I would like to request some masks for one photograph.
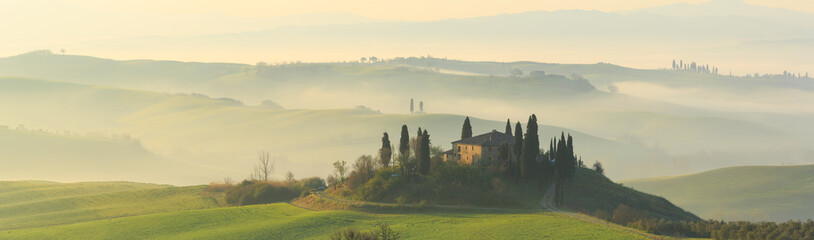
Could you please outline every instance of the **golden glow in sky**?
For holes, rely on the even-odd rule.
[[[671,0],[572,0],[568,1],[554,0],[513,0],[509,1],[431,0],[396,1],[392,0],[348,0],[344,1],[326,0],[281,1],[251,0],[224,1],[220,0],[177,0],[173,1],[157,0],[122,1],[90,0],[79,0],[77,1],[61,1],[96,10],[137,11],[177,14],[195,14],[217,12],[231,16],[254,17],[274,17],[323,12],[347,12],[370,18],[389,20],[424,21],[452,18],[461,18],[542,10],[550,11],[568,9],[575,9],[609,11],[626,10],[658,6],[680,2],[697,3],[705,2],[705,0],[689,0],[685,1]],[[799,11],[814,12],[814,4],[806,0],[745,0],[744,2],[755,5],[793,9]]]

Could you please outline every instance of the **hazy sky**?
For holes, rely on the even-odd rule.
[[[186,61],[198,59],[187,55],[147,56],[123,48],[117,53],[110,53],[99,50],[77,49],[76,45],[91,46],[105,49],[106,40],[151,36],[185,36],[243,32],[264,30],[280,26],[335,23],[353,23],[382,20],[387,21],[428,21],[453,18],[462,18],[543,10],[581,9],[606,11],[625,10],[659,6],[681,2],[700,3],[707,0],[573,0],[569,1],[555,0],[451,0],[447,1],[431,0],[394,1],[390,0],[300,0],[296,1],[262,0],[120,0],[1,0],[0,5],[0,28],[3,32],[0,36],[0,57],[14,55],[38,49],[50,49],[56,51],[66,47],[69,54],[87,54],[118,59],[143,58],[173,59]],[[814,5],[808,0],[743,0],[747,3],[755,5],[785,8],[814,13]],[[257,62],[258,58],[234,59],[224,58],[220,61]],[[348,13],[345,15],[325,15],[321,13]],[[305,59],[301,56],[290,56],[291,60]],[[313,14],[308,17],[286,17]],[[428,54],[422,51],[411,55]],[[595,62],[594,58],[583,62]],[[481,61],[491,57],[480,57]],[[202,59],[206,61],[218,61],[211,59]],[[734,0],[714,0],[719,1],[738,1]]]
[[[231,1],[213,0],[137,0],[119,1],[97,0],[54,0],[60,2],[71,3],[94,10],[136,11],[177,14],[188,14],[216,12],[234,16],[255,17],[269,17],[320,12],[347,12],[378,19],[418,21],[470,17],[539,10],[581,9],[608,11],[632,9],[664,5],[679,2],[700,3],[706,0],[617,0],[613,1],[605,0],[488,0],[482,1],[460,0],[417,0],[409,1],[397,0],[347,0],[343,1],[325,0],[277,1],[259,0],[235,0]],[[756,5],[794,9],[800,11],[814,12],[814,4],[807,0],[745,0],[745,2]]]

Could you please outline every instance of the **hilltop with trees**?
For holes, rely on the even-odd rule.
[[[612,212],[623,205],[651,213],[648,217],[680,221],[695,221],[697,217],[660,198],[623,187],[610,181],[597,171],[603,171],[600,163],[598,169],[588,169],[574,151],[574,138],[564,133],[558,138],[552,138],[548,151],[539,147],[537,119],[533,114],[525,127],[526,133],[519,124],[514,129],[514,138],[520,148],[510,149],[505,143],[498,148],[500,160],[485,164],[464,164],[457,161],[443,161],[442,149],[431,144],[430,130],[419,128],[414,137],[410,137],[407,124],[402,127],[398,154],[392,151],[396,160],[392,165],[384,164],[383,155],[374,156],[362,155],[347,168],[338,162],[334,164],[336,172],[327,178],[338,180],[330,182],[326,191],[335,197],[363,201],[400,204],[477,206],[528,209],[541,209],[540,200],[549,187],[556,187],[556,200],[555,204],[592,214],[596,212]],[[462,129],[462,137],[470,137],[471,123],[466,117]],[[383,136],[379,153],[386,152],[390,139]],[[510,150],[520,154],[515,163],[509,156]]]

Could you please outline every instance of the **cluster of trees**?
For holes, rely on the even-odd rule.
[[[414,99],[411,98],[410,103],[410,112],[412,113],[416,113],[415,108]],[[419,101],[419,109],[417,113],[424,113],[424,106],[423,101]]]
[[[362,63],[373,63],[382,62],[386,62],[386,59],[380,59],[374,56],[369,56],[371,57],[361,57],[359,61]]]
[[[747,74],[746,77],[749,78],[760,78],[781,79],[808,79],[810,78],[807,72],[803,74],[804,73],[794,73],[786,71],[784,71],[782,75],[780,74],[764,74],[762,75],[758,73],[751,74]]]
[[[514,136],[514,145],[513,149],[506,142],[497,148],[500,156],[498,164],[505,175],[518,181],[538,181],[542,187],[554,179],[556,191],[557,203],[562,204],[564,200],[563,195],[565,182],[574,175],[576,167],[584,167],[582,160],[575,155],[573,147],[573,138],[562,133],[559,139],[555,138],[551,139],[548,152],[540,149],[539,129],[536,115],[532,114],[528,119],[525,135],[520,122],[516,123],[514,134],[512,132],[510,120],[507,120],[505,134]],[[464,122],[462,133],[462,138],[471,137],[471,127],[468,117]]]
[[[596,211],[593,215],[598,218],[625,226],[640,229],[654,234],[696,238],[733,239],[814,239],[814,222],[810,219],[805,222],[799,221],[789,221],[781,223],[771,222],[725,221],[713,220],[691,221],[679,221],[653,217],[648,211],[634,208],[621,204],[611,213],[603,211]]]
[[[696,62],[689,62],[685,63],[681,59],[677,64],[676,60],[672,60],[672,70],[676,70],[694,72],[710,74],[718,74],[718,68],[713,66],[711,67],[710,68],[709,64],[705,65],[696,64]]]

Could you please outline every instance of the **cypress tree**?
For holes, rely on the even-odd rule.
[[[425,129],[420,138],[420,151],[418,163],[419,172],[423,175],[428,175],[429,173],[431,163],[430,140],[430,136]]]
[[[509,136],[512,136],[512,131],[510,121],[510,119],[507,119],[507,121],[505,129],[505,134]]]
[[[384,132],[383,134],[382,141],[382,146],[379,153],[380,153],[380,159],[381,163],[384,167],[388,167],[390,163],[392,154],[391,144],[389,138],[388,132]]]
[[[539,154],[539,140],[537,130],[537,120],[534,114],[529,117],[529,118],[526,130],[525,141],[524,140],[521,156],[522,161],[521,164],[521,176],[527,180],[536,175],[535,171],[537,168],[536,164],[537,162],[537,157]]]
[[[414,167],[418,167],[418,164],[420,164],[422,160],[422,154],[423,148],[422,150],[423,144],[422,145],[423,137],[423,133],[421,128],[419,126],[416,138],[414,140],[414,150],[413,148],[414,154],[414,162],[411,164],[414,164]]]
[[[570,134],[569,133],[568,140],[569,149],[571,165],[570,166],[569,178],[573,176],[574,176],[576,170],[576,166],[578,166],[577,161],[577,156],[574,151],[573,140]]]
[[[399,144],[399,150],[400,154],[399,158],[399,162],[402,174],[407,175],[407,167],[408,159],[410,148],[410,142],[409,144],[410,139],[408,129],[406,125],[402,126],[400,141]]]
[[[403,156],[407,156],[410,149],[409,143],[410,139],[408,131],[408,127],[405,125],[402,126],[400,141],[399,144],[399,153]]]
[[[471,126],[469,117],[466,117],[466,118],[463,124],[462,130],[461,139],[465,139],[473,137],[472,136],[472,128]]]
[[[410,112],[413,113],[414,111],[414,101],[411,97],[410,106]]]
[[[420,101],[419,106],[420,113],[421,112],[423,113],[424,112],[423,105],[423,101]]]
[[[513,175],[519,179],[520,175],[520,162],[521,162],[520,158],[522,151],[523,141],[524,143],[523,135],[522,124],[518,121],[515,126],[514,142],[513,157],[514,155],[511,173]]]

